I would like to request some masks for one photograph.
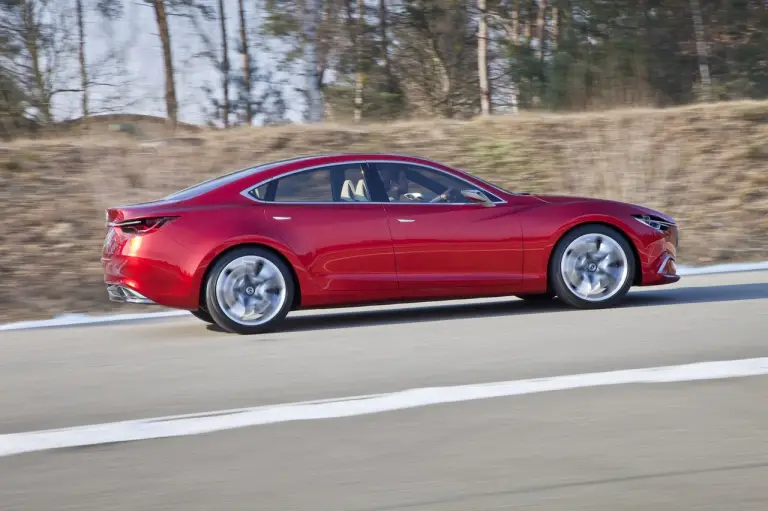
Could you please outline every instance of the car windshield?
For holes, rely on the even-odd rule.
[[[163,200],[183,200],[195,197],[237,180],[247,175],[265,171],[277,165],[294,161],[300,158],[293,158],[285,160],[276,161],[237,170],[228,174],[204,181],[166,196]]]
[[[458,169],[462,172],[470,176],[476,180],[486,185],[493,190],[494,189],[513,195],[518,195],[521,193],[517,192],[511,191],[497,184],[490,183],[486,180],[479,177],[475,174],[471,173],[468,170]]]

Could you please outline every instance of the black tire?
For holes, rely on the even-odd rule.
[[[578,227],[569,232],[559,240],[554,250],[550,261],[549,270],[550,283],[554,292],[563,302],[572,307],[582,309],[599,309],[613,307],[623,300],[633,283],[636,265],[636,261],[632,247],[623,235],[616,229],[600,224],[587,224]],[[589,234],[598,234],[614,241],[624,253],[627,263],[627,272],[623,283],[613,295],[602,300],[596,301],[587,300],[577,295],[566,283],[561,271],[561,263],[567,248],[574,240]]]
[[[210,324],[214,324],[215,322],[211,316],[208,312],[201,308],[197,310],[190,311],[192,315],[204,322]]]
[[[246,335],[260,334],[272,331],[281,323],[290,310],[294,300],[295,286],[292,272],[288,265],[277,255],[272,251],[256,247],[244,247],[235,249],[227,253],[216,262],[209,273],[205,283],[206,289],[205,293],[207,309],[215,323],[223,329],[229,332]],[[224,312],[217,299],[216,292],[216,282],[222,272],[229,263],[244,256],[255,256],[263,258],[274,264],[285,282],[285,300],[276,314],[266,322],[255,325],[249,325],[234,320]]]
[[[534,303],[543,303],[551,301],[555,299],[555,294],[551,292],[539,294],[535,294],[515,295],[519,298],[526,301]]]

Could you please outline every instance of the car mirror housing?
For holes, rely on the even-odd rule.
[[[467,190],[462,190],[461,194],[472,202],[481,204],[486,207],[494,207],[495,205],[486,194],[479,190],[473,189]]]

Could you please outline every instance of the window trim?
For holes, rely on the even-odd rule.
[[[369,189],[374,194],[370,173],[375,173],[376,189],[383,187],[376,165],[378,163],[386,163],[420,167],[437,172],[458,180],[468,185],[470,189],[478,189],[488,195],[494,204],[507,204],[507,201],[495,193],[489,191],[486,187],[477,185],[455,174],[424,163],[396,160],[352,160],[342,162],[321,164],[296,170],[272,177],[242,190],[239,194],[259,204],[300,205],[388,205],[396,206],[401,205],[411,206],[415,205],[432,206],[476,206],[477,204],[472,202],[462,203],[453,203],[439,202],[435,203],[376,201],[362,201],[316,202],[312,201],[302,202],[280,202],[263,200],[258,198],[251,192],[258,188],[285,177],[303,172],[307,172],[323,168],[349,164],[358,164],[363,166],[364,177]],[[493,187],[489,183],[487,187]]]

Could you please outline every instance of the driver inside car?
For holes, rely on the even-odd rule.
[[[402,196],[408,192],[408,182],[404,175],[397,169],[387,168],[389,169],[383,169],[380,174],[390,201],[398,202],[402,201]]]

